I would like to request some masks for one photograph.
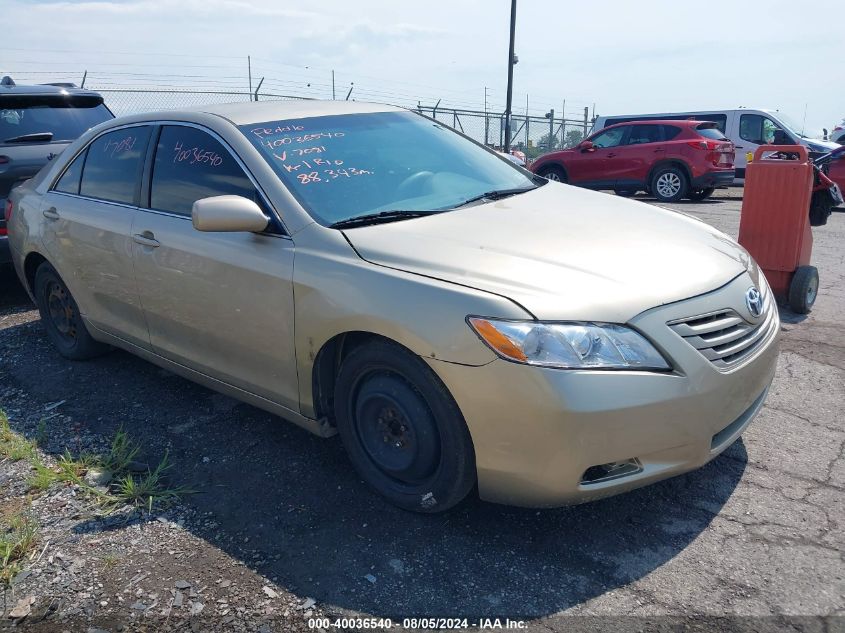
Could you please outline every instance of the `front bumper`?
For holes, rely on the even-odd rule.
[[[572,371],[531,367],[498,360],[478,368],[429,360],[460,406],[474,442],[480,497],[511,505],[546,507],[577,503],[615,494],[697,468],[714,458],[736,440],[762,406],[776,368],[778,327],[774,327],[753,353],[728,370],[716,366],[667,326],[667,322],[730,307],[741,313],[745,292],[753,283],[745,273],[722,288],[702,296],[650,310],[631,320],[630,324],[646,334],[674,365],[674,371],[665,373],[630,371]],[[640,469],[624,476],[587,483],[581,481],[592,467],[636,458]],[[777,319],[775,302],[770,300],[767,307]]]
[[[727,186],[732,184],[735,178],[735,169],[723,170],[705,173],[692,179],[691,186],[694,189],[699,189],[717,187]]]

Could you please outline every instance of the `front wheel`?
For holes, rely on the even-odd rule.
[[[688,181],[686,175],[682,169],[676,166],[666,166],[658,169],[654,174],[651,181],[651,189],[654,196],[658,201],[665,202],[674,202],[679,200],[686,196],[689,188]]]
[[[789,286],[788,297],[788,301],[791,309],[798,314],[805,314],[809,313],[817,297],[819,281],[818,271],[816,267],[812,266],[800,266],[796,271]]]
[[[475,484],[476,474],[472,441],[460,411],[446,388],[423,360],[398,345],[387,341],[376,341],[353,350],[342,363],[335,387],[335,418],[341,439],[356,470],[369,485],[395,505],[407,510],[426,513],[443,512],[463,500]]]
[[[551,181],[566,183],[568,179],[564,170],[560,166],[554,165],[548,165],[540,168],[537,172],[537,174]]]
[[[715,188],[705,188],[701,189],[695,189],[691,190],[688,196],[690,200],[695,201],[700,201],[711,197],[715,190]]]

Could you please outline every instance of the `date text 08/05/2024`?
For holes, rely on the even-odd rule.
[[[400,622],[394,622],[388,618],[312,618],[308,620],[308,628],[325,630],[334,629],[359,629],[382,630],[394,628],[417,630],[445,630],[477,628],[494,630],[499,629],[508,629],[517,630],[526,628],[525,620],[516,620],[496,618],[484,618],[474,621],[464,618],[405,618]]]

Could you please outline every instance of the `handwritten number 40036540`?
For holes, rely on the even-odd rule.
[[[211,150],[206,150],[196,147],[185,149],[181,141],[178,141],[174,147],[174,154],[173,163],[180,163],[186,161],[190,164],[202,163],[214,167],[221,165],[224,159],[217,153]]]

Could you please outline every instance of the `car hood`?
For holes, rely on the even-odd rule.
[[[812,138],[804,138],[803,141],[811,150],[821,152],[829,152],[841,146],[837,143],[832,141],[828,141]]]
[[[362,258],[372,263],[432,277],[501,295],[515,301],[539,319],[624,322],[647,309],[715,290],[754,265],[746,251],[730,238],[690,216],[642,203],[553,182],[532,191],[498,201],[430,216],[346,230],[346,237]]]

